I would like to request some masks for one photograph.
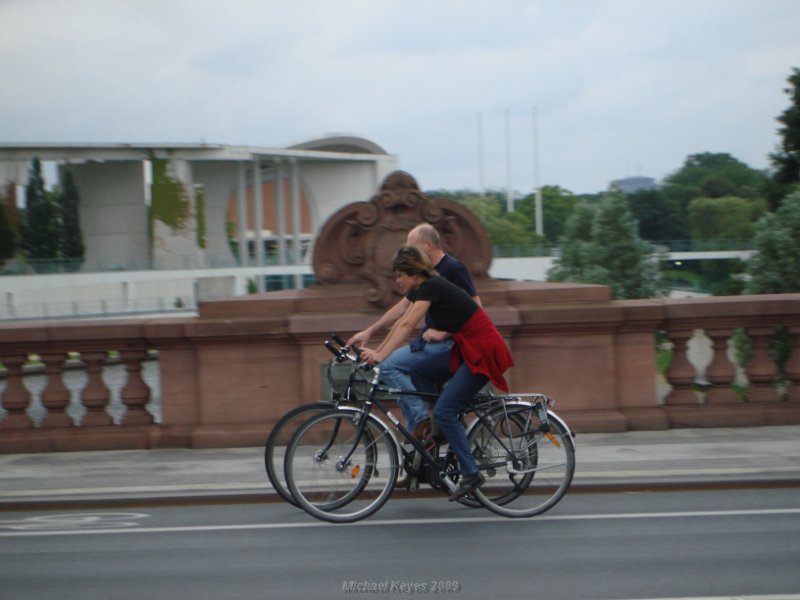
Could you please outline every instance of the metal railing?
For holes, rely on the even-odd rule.
[[[661,241],[649,241],[653,253],[660,252],[706,252],[752,250],[754,246],[752,240],[665,240]],[[493,245],[493,257],[498,258],[529,257],[560,256],[560,249],[557,245],[539,244],[533,245]]]
[[[98,272],[208,269],[256,266],[255,257],[251,256],[245,266],[236,254],[204,254],[176,255],[154,259],[135,259],[115,260],[99,259],[92,261],[78,261],[71,259],[40,259],[7,261],[5,265],[0,265],[0,275],[26,275],[87,273]],[[653,252],[696,252],[753,250],[753,240],[666,240],[650,242]],[[539,257],[553,257],[561,255],[559,247],[551,244],[524,244],[522,245],[493,245],[493,254],[494,258]],[[259,266],[280,266],[279,256],[274,253],[264,255],[264,264]],[[307,252],[303,258],[303,264],[309,264]]]

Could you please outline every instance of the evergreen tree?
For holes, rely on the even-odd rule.
[[[26,206],[22,230],[22,247],[29,259],[38,261],[52,260],[58,258],[59,232],[58,212],[56,203],[46,193],[40,162],[38,158],[34,158],[29,173],[29,179],[26,191]],[[39,267],[44,268],[43,264],[39,262]]]
[[[562,282],[566,281],[587,282],[593,281],[595,276],[592,272],[594,268],[592,234],[592,224],[595,214],[595,208],[588,203],[582,202],[573,209],[564,226],[564,233],[559,239],[561,254],[555,261],[553,266],[548,274],[548,280]]]
[[[79,219],[79,193],[71,171],[67,170],[65,174],[63,189],[60,194],[58,203],[60,208],[61,224],[59,247],[61,258],[70,262],[73,266],[77,266],[84,259],[85,249]]]
[[[771,162],[775,170],[772,179],[773,184],[769,190],[770,207],[774,210],[785,196],[789,194],[793,186],[800,184],[800,69],[794,67],[792,75],[786,81],[791,85],[784,90],[791,99],[791,104],[776,120],[782,125],[778,130],[781,140],[778,150],[770,155]]]
[[[776,212],[767,214],[757,222],[754,242],[756,253],[747,265],[751,279],[747,287],[747,292],[758,294],[800,292],[800,235],[800,189],[785,198],[783,202]]]
[[[603,284],[611,287],[613,297],[619,299],[642,298],[664,295],[667,286],[658,261],[650,256],[649,246],[638,237],[633,219],[626,199],[621,194],[613,193],[607,195],[595,209],[585,204],[576,208],[570,217],[561,244],[562,254],[547,278],[552,281],[566,281]]]

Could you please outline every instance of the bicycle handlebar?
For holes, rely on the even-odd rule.
[[[331,340],[325,340],[324,343],[325,347],[335,356],[338,362],[350,361],[355,363],[359,363],[359,366],[363,366],[367,363],[361,363],[360,364],[360,359],[362,351],[358,346],[354,344],[349,347],[346,344],[336,333],[333,333],[329,336],[339,345],[338,349]],[[349,354],[352,350],[353,354]]]
[[[336,333],[332,333],[331,336],[332,339],[343,348],[347,348],[346,342],[341,339]],[[355,343],[350,347],[356,355],[360,357],[362,351]]]

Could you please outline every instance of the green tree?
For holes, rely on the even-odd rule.
[[[758,294],[800,292],[800,225],[800,190],[796,190],[784,199],[777,211],[765,215],[757,222],[754,242],[756,253],[749,262],[747,270],[751,278],[747,288],[748,293]]]
[[[770,209],[775,210],[782,199],[788,195],[793,186],[800,184],[800,69],[794,68],[787,80],[789,86],[784,90],[790,98],[792,104],[776,119],[781,125],[778,130],[781,140],[779,147],[775,153],[770,154],[770,160],[774,169],[772,184],[769,189]]]
[[[563,233],[565,225],[571,213],[580,202],[580,198],[559,186],[543,186],[541,191],[542,201],[542,219],[544,236],[550,243],[555,244]],[[536,223],[535,194],[530,194],[517,202],[515,212],[523,214],[534,231]]]
[[[535,225],[529,219],[525,211],[516,210],[510,213],[506,211],[504,195],[498,192],[490,192],[486,194],[479,194],[465,190],[453,192],[440,191],[428,192],[429,196],[445,198],[460,203],[470,210],[484,225],[493,245],[498,247],[531,246],[542,244],[546,240],[535,233]]]
[[[574,208],[565,224],[564,233],[559,239],[559,243],[561,254],[554,262],[553,266],[548,274],[548,280],[556,281],[592,282],[597,276],[594,271],[595,263],[593,255],[594,251],[592,232],[592,225],[595,215],[595,207],[586,202],[582,202]]]
[[[697,240],[739,241],[752,239],[754,222],[763,215],[766,210],[766,204],[763,200],[751,201],[731,195],[715,198],[700,197],[691,201],[688,208],[688,218],[692,239]]]
[[[39,158],[34,158],[29,171],[29,179],[26,191],[26,203],[22,231],[22,247],[29,259],[37,261],[52,260],[58,257],[59,232],[58,209],[56,204],[46,191]],[[45,268],[40,261],[38,268]]]
[[[761,206],[769,179],[763,172],[754,169],[726,153],[710,153],[706,152],[688,156],[681,168],[665,178],[662,186],[656,190],[643,191],[629,197],[634,217],[639,221],[640,233],[643,238],[654,241],[685,240],[690,239],[689,207],[692,201],[698,198],[719,198],[729,196],[743,198]]]
[[[667,288],[659,263],[651,255],[649,246],[639,238],[626,198],[619,193],[609,193],[595,209],[584,203],[572,213],[561,243],[562,257],[557,261],[547,278],[552,281],[567,281],[604,284],[611,287],[613,297],[618,299],[651,297],[663,295]]]
[[[61,258],[70,262],[73,266],[77,266],[83,261],[85,254],[85,247],[79,221],[79,192],[71,171],[67,170],[65,174],[63,188],[59,194],[60,222],[59,250]]]
[[[685,197],[689,200],[699,197],[715,198],[725,196],[734,196],[751,199],[763,197],[768,179],[766,174],[750,167],[726,153],[706,153],[693,154],[686,158],[683,167],[665,179],[665,185],[683,188],[687,193]]]
[[[467,196],[460,199],[461,203],[478,217],[485,227],[493,245],[506,247],[522,245],[526,246],[534,244],[538,238],[534,232],[531,224],[523,214],[518,212],[509,213],[505,210],[505,206],[498,196],[489,194],[490,195]]]
[[[688,238],[688,226],[686,214],[687,195],[671,188],[639,190],[628,195],[628,201],[633,217],[638,224],[639,235],[644,239],[654,241],[682,240]]]
[[[7,260],[13,257],[16,251],[18,242],[18,235],[16,229],[12,224],[8,216],[4,202],[0,201],[0,266]]]

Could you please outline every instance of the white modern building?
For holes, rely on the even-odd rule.
[[[62,301],[63,307],[53,307],[49,314],[95,312],[85,306],[93,299],[103,298],[107,306],[112,302],[124,306],[147,299],[187,306],[202,296],[215,297],[240,294],[248,279],[263,290],[265,272],[303,274],[315,233],[329,216],[344,205],[371,198],[387,175],[397,169],[398,158],[367,139],[338,133],[281,149],[207,144],[0,144],[0,202],[20,204],[28,180],[30,163],[36,157],[61,177],[67,168],[72,172],[80,193],[80,220],[87,254],[79,275],[0,276],[0,318],[42,312],[34,303]],[[141,272],[152,272],[143,282]]]

